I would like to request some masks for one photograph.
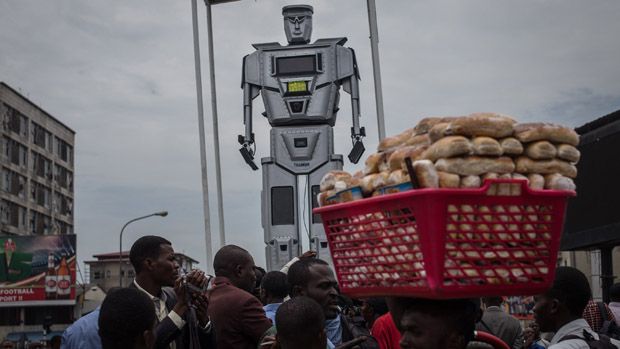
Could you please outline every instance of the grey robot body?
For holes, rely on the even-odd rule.
[[[311,209],[317,206],[317,196],[321,179],[329,171],[343,169],[343,155],[334,154],[333,128],[336,122],[341,88],[351,95],[352,122],[351,133],[353,148],[348,158],[356,164],[364,150],[362,139],[365,135],[364,128],[359,126],[359,77],[354,51],[344,46],[346,38],[320,39],[310,44],[310,35],[312,27],[312,6],[295,5],[283,7],[285,30],[289,45],[283,46],[278,43],[254,44],[255,52],[244,57],[242,78],[245,136],[239,135],[240,151],[246,162],[255,170],[259,169],[254,162],[254,135],[252,131],[253,100],[261,94],[265,110],[264,115],[271,125],[270,138],[270,156],[261,159],[263,182],[263,189],[261,193],[262,224],[266,246],[267,268],[271,270],[280,268],[287,262],[301,253],[302,224],[298,221],[300,189],[303,190],[304,208],[310,220],[302,225],[308,232],[310,248],[318,253],[318,257],[331,261],[326,237],[320,217],[312,214]],[[298,185],[298,178],[301,174],[307,176],[305,186]]]

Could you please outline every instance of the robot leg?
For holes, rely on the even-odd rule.
[[[298,207],[298,192],[297,177],[276,164],[273,158],[262,158],[263,179],[262,202],[262,224],[264,231],[264,240],[266,244],[267,270],[279,270],[289,261],[300,253],[299,240]]]
[[[308,187],[306,190],[311,194],[308,199],[308,204],[310,208],[309,217],[311,217],[310,231],[310,243],[311,249],[317,252],[317,257],[323,259],[332,265],[332,260],[330,255],[327,241],[323,225],[320,216],[312,214],[312,208],[318,207],[317,195],[320,193],[319,186],[320,182],[323,177],[328,171],[337,170],[342,170],[343,166],[343,155],[333,154],[329,157],[329,161],[308,175]]]

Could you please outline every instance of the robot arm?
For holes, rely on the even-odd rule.
[[[343,83],[343,89],[351,95],[352,115],[352,120],[351,135],[353,147],[348,157],[351,162],[355,164],[358,162],[365,150],[362,140],[362,138],[366,136],[364,127],[360,127],[359,119],[360,117],[359,90],[359,82],[358,84],[359,76],[355,56],[353,51],[351,48],[354,70],[354,74],[350,75]]]
[[[242,146],[239,150],[247,164],[254,170],[258,170],[258,166],[254,162],[255,147],[253,147],[254,143],[254,135],[252,131],[252,90],[256,89],[246,82],[243,83],[244,97],[244,113],[245,135],[246,136],[238,135],[238,141]]]
[[[248,79],[247,74],[256,73],[255,69],[249,68],[247,66],[252,64],[254,55],[244,57],[243,62],[242,82],[243,94],[243,107],[245,131],[245,135],[238,135],[238,141],[242,146],[239,150],[247,164],[254,170],[258,170],[258,166],[254,162],[255,149],[254,142],[254,135],[252,131],[252,101],[260,94],[260,89],[251,83],[252,77]],[[248,62],[248,57],[250,58]]]

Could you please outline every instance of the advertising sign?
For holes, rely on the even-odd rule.
[[[17,306],[52,305],[68,305],[75,304],[76,256],[75,250],[76,242],[76,235],[52,235],[48,236],[0,236],[0,307]]]

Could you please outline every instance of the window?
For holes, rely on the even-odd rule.
[[[71,146],[66,142],[60,138],[56,137],[56,154],[64,161],[68,163],[73,163],[73,150]]]
[[[106,278],[108,278],[108,280],[111,276],[111,272],[112,271],[108,270],[106,272]]]
[[[52,169],[52,162],[41,154],[32,151],[32,161],[31,170],[38,176],[50,180],[53,178]]]
[[[28,119],[24,115],[20,113],[15,109],[8,105],[4,104],[5,107],[3,111],[3,120],[4,128],[22,136],[28,136]]]
[[[38,235],[47,235],[52,232],[51,219],[49,216],[31,210],[29,226],[30,224],[30,233]]]
[[[51,133],[41,126],[33,122],[32,125],[32,142],[38,146],[47,150],[52,151],[52,147],[50,146],[52,137]]]
[[[43,206],[47,208],[51,208],[51,189],[41,184],[35,182],[31,182],[31,196],[32,200],[36,202],[38,205]]]
[[[2,168],[2,190],[6,192],[17,196],[25,199],[25,191],[26,177],[22,176],[15,172],[11,170],[6,168]]]
[[[100,271],[97,271],[93,272],[93,280],[99,280],[103,277],[100,276],[102,276]]]
[[[27,166],[27,151],[26,147],[15,141],[11,139],[5,138],[4,141],[5,151],[4,153],[8,160],[15,165],[23,167]]]

